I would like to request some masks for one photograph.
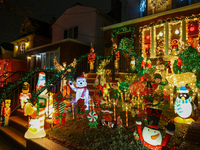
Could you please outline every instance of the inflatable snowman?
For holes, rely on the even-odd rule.
[[[189,93],[189,92],[185,86],[181,86],[180,91],[179,89],[179,93],[176,99],[176,101],[174,107],[175,112],[182,118],[185,118],[183,119],[187,118],[191,115],[192,111],[192,106],[191,101],[192,103],[192,98],[190,97],[188,93]]]
[[[83,74],[81,76],[76,79],[76,87],[74,86],[72,81],[69,81],[69,85],[72,89],[72,90],[76,92],[76,102],[80,99],[84,99],[85,101],[85,105],[87,106],[85,110],[88,110],[89,108],[89,99],[90,101],[89,90],[87,88],[87,83],[86,79]]]
[[[146,125],[141,131],[141,127],[142,123],[139,119],[139,121],[136,121],[137,127],[138,132],[140,139],[144,146],[148,147],[149,149],[156,150],[160,150],[167,145],[172,135],[174,135],[175,125],[171,123],[168,123],[167,127],[166,125],[166,135],[164,139],[162,139],[162,136],[160,130],[162,130],[158,128],[159,121],[161,114],[162,111],[160,110],[149,108],[147,108],[147,113],[148,125]]]

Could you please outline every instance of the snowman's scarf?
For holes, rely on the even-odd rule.
[[[190,96],[188,99],[184,100],[182,100],[177,96],[174,108],[176,112],[182,113],[183,112],[181,106],[181,104],[186,104],[191,102],[192,100],[192,99]]]

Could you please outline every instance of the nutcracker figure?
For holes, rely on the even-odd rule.
[[[8,126],[9,120],[9,118],[11,111],[10,105],[11,101],[10,99],[6,99],[5,101],[5,105],[4,112],[5,122],[4,126]]]
[[[94,47],[93,47],[91,42],[91,46],[90,53],[88,55],[88,62],[90,65],[90,71],[91,73],[94,69],[94,65],[96,53],[95,55],[94,51]]]

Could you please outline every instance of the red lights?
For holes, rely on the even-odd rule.
[[[150,39],[150,35],[146,35],[145,37],[148,41]]]
[[[189,29],[192,33],[195,29],[195,27],[194,26],[190,26]]]

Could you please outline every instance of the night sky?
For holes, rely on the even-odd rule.
[[[106,13],[110,11],[111,5],[111,0],[0,0],[0,43],[5,42],[10,42],[16,39],[21,35],[20,32],[21,25],[25,19],[26,15],[31,15],[31,16],[49,23],[49,22],[53,16],[57,19],[58,19],[66,9],[72,6],[78,2],[86,6],[87,6],[99,9],[101,11]],[[125,2],[127,0],[120,0]]]

